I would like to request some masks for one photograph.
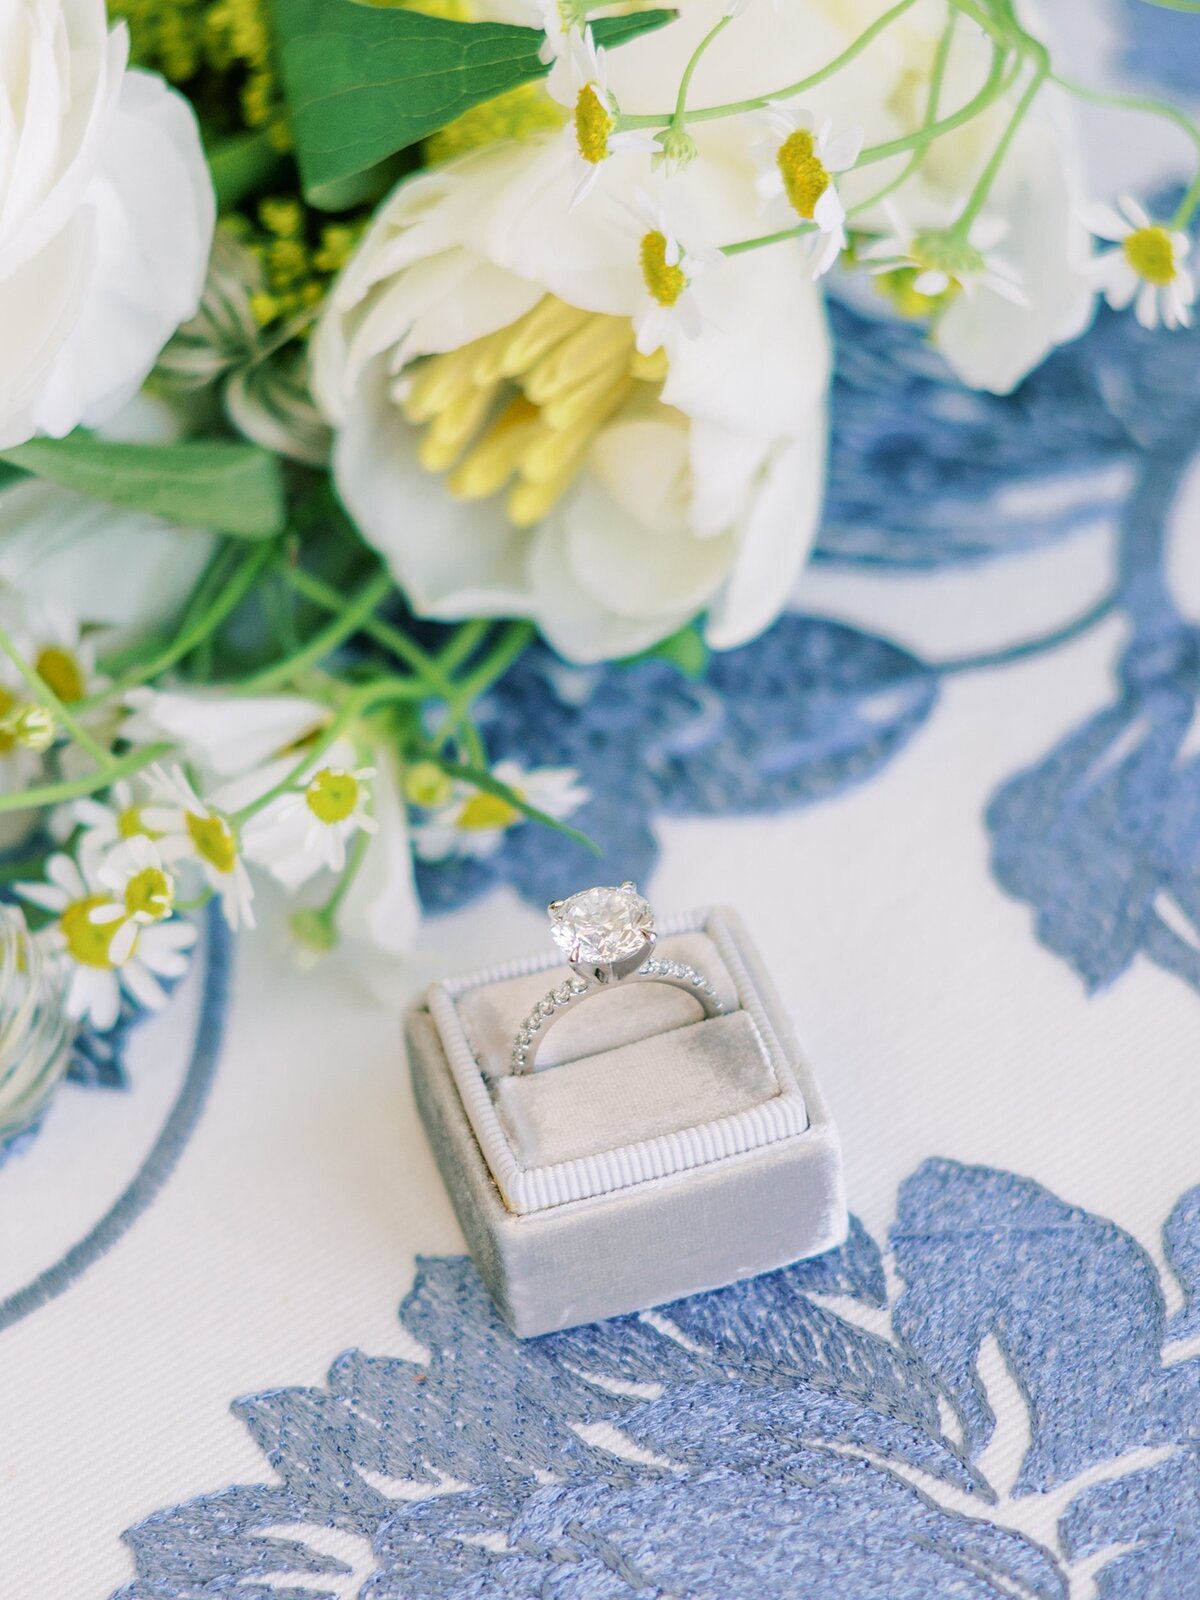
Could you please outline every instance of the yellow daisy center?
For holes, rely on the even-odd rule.
[[[305,800],[309,810],[321,823],[331,826],[343,822],[352,816],[360,801],[362,789],[358,779],[350,772],[338,769],[323,769],[314,776],[305,790]]]
[[[687,279],[679,264],[669,264],[666,258],[668,242],[662,231],[652,230],[644,235],[640,248],[640,259],[643,278],[649,293],[661,306],[668,307],[673,306],[687,287]]]
[[[1169,232],[1161,226],[1149,226],[1130,233],[1122,242],[1122,249],[1126,259],[1140,277],[1153,285],[1164,286],[1173,282],[1178,274],[1174,243]]]
[[[776,159],[788,200],[796,212],[805,220],[812,220],[818,202],[832,182],[830,174],[816,154],[814,136],[809,130],[799,129],[788,136],[778,150]]]
[[[615,122],[605,98],[594,83],[585,84],[578,96],[574,116],[574,122],[578,149],[582,159],[594,166],[608,157],[608,140],[615,127]]]
[[[60,918],[60,928],[64,936],[69,954],[80,965],[109,970],[115,966],[109,952],[120,922],[93,923],[90,919],[96,909],[114,904],[111,900],[101,895],[93,895],[73,902],[65,908]]]
[[[204,816],[188,811],[185,816],[187,833],[198,855],[218,872],[224,875],[232,872],[237,860],[237,848],[233,832],[223,818],[216,816]]]
[[[152,840],[161,838],[162,834],[148,827],[143,820],[143,808],[138,805],[130,805],[117,813],[116,824],[119,835],[125,840],[138,836],[143,836]]]
[[[445,485],[454,497],[480,500],[507,488],[506,512],[510,523],[523,528],[540,521],[573,483],[597,434],[617,412],[641,394],[656,397],[667,372],[663,352],[645,358],[637,353],[630,319],[579,310],[548,294],[531,310],[509,326],[445,354],[427,358],[406,373],[400,405],[409,423],[426,426],[417,455],[430,472],[450,472]]]
[[[467,801],[457,819],[457,826],[464,831],[484,831],[506,828],[521,819],[522,813],[503,797],[484,792],[480,792]]]
[[[170,915],[174,902],[174,883],[170,876],[159,867],[149,866],[132,875],[125,886],[124,899],[127,912],[144,920],[161,921]]]
[[[875,275],[871,280],[877,292],[887,299],[900,316],[914,320],[932,316],[943,310],[961,291],[961,285],[952,280],[942,294],[934,296],[922,293],[914,286],[921,272],[915,268],[902,267],[890,272]]]
[[[72,653],[60,646],[47,646],[39,652],[35,664],[37,674],[61,701],[69,703],[82,699],[85,691],[85,677],[78,661]]]

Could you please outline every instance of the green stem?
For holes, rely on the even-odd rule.
[[[1200,202],[1200,126],[1182,110],[1168,102],[1147,96],[1111,94],[1091,89],[1055,73],[1049,79],[1069,94],[1088,103],[1111,108],[1139,112],[1160,117],[1173,123],[1189,138],[1197,151],[1197,174],[1186,192],[1172,221],[1172,227],[1178,229],[1186,227]]]
[[[456,629],[453,635],[437,656],[437,661],[444,674],[450,675],[472,655],[492,626],[492,618],[482,618],[471,621]]]
[[[436,746],[441,749],[457,729],[462,728],[472,746],[473,757],[479,759],[483,754],[474,728],[464,727],[470,705],[502,676],[533,640],[537,631],[530,622],[519,621],[508,624],[479,667],[454,685],[446,715],[432,736]]]
[[[430,686],[430,691],[448,698],[452,692],[449,681],[436,658],[425,651],[399,629],[376,617],[369,617],[364,620],[361,631],[382,645],[403,661]],[[283,568],[283,577],[299,594],[327,610],[340,613],[345,603],[344,597],[335,589],[300,567]]]
[[[722,255],[732,257],[790,239],[802,237],[815,231],[816,223],[804,223],[796,226],[766,235],[739,241],[720,247]]]
[[[139,748],[123,757],[113,759],[106,768],[78,778],[0,795],[0,814],[57,805],[69,800],[86,796],[139,772],[173,751],[176,747],[167,741]]]
[[[953,228],[955,233],[965,238],[983,206],[1007,155],[1015,135],[1047,78],[1050,70],[1049,56],[1041,48],[1038,63],[993,152],[967,200]]]
[[[523,797],[510,787],[497,779],[485,768],[435,758],[448,775],[466,780],[475,787],[504,800],[522,814],[570,838],[599,857],[603,853],[599,845],[587,835],[525,801]]]
[[[1144,0],[1149,4],[1158,8],[1193,15],[1200,15],[1200,0]]]
[[[713,120],[765,108],[773,101],[791,98],[826,80],[851,62],[872,43],[874,39],[915,4],[917,0],[900,0],[872,24],[846,49],[817,72],[769,94],[688,112],[688,121]],[[621,116],[621,128],[649,128],[668,126],[672,120],[671,114]]]
[[[36,698],[83,749],[104,767],[110,765],[113,759],[110,751],[92,736],[78,721],[35,669],[22,656],[5,630],[0,627],[0,648],[13,664]]]
[[[185,623],[175,640],[157,654],[81,704],[84,710],[102,704],[160,676],[189,654],[216,631],[241,603],[275,554],[274,545],[264,544],[255,547],[244,559],[231,580],[222,587],[219,594],[189,624]]]
[[[351,842],[345,867],[341,876],[327,900],[319,909],[319,914],[331,926],[363,864],[371,836],[359,828]]]
[[[240,693],[266,693],[288,684],[307,668],[317,664],[358,631],[394,587],[387,569],[381,569],[365,583],[356,596],[343,604],[339,614],[315,634],[299,650],[268,668],[240,681],[236,687]]]
[[[987,79],[975,96],[957,111],[938,120],[928,127],[864,149],[855,163],[858,168],[916,148],[922,148],[971,121],[995,101],[1005,88],[1003,78],[1007,58],[1004,52],[998,50],[994,55]]]
[[[701,58],[712,43],[729,24],[733,19],[733,15],[725,15],[719,20],[700,41],[687,64],[681,80],[672,121],[675,127],[682,129],[686,126],[686,102],[692,79]]]

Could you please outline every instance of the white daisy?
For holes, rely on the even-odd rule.
[[[1017,270],[994,249],[1007,232],[1007,223],[999,216],[980,215],[972,224],[965,239],[950,228],[909,229],[890,200],[883,203],[891,231],[863,247],[859,253],[873,275],[898,273],[911,274],[910,290],[931,301],[960,291],[969,297],[978,289],[987,290],[1021,307],[1028,304]]]
[[[1184,264],[1193,243],[1187,234],[1156,223],[1135,199],[1126,195],[1119,198],[1116,208],[1100,202],[1082,209],[1083,224],[1098,238],[1119,245],[1117,249],[1100,252],[1090,264],[1089,275],[1095,288],[1104,295],[1110,306],[1119,311],[1134,303],[1138,323],[1151,330],[1161,323],[1171,330],[1190,326],[1196,294],[1195,276]]]
[[[767,133],[759,145],[761,169],[757,187],[761,199],[772,204],[777,213],[793,214],[816,226],[809,245],[814,278],[827,272],[846,245],[845,210],[833,175],[852,169],[863,146],[863,128],[851,126],[834,135],[829,117],[818,124],[812,113],[773,102],[766,111]]]
[[[65,854],[55,854],[46,862],[46,883],[19,883],[16,890],[26,901],[54,914],[56,920],[38,936],[63,964],[67,980],[66,1010],[74,1021],[89,1021],[97,1031],[109,1031],[119,1019],[122,987],[144,1008],[160,1009],[167,997],[157,977],[179,978],[187,969],[186,951],[195,943],[196,931],[190,924],[176,920],[145,927],[132,920],[93,874],[85,875],[78,864]],[[111,908],[118,914],[106,920],[96,915]]]
[[[508,829],[529,819],[508,800],[464,782],[456,784],[451,798],[414,826],[412,834],[416,854],[423,861],[439,861],[454,857],[487,857],[499,848]],[[529,770],[512,761],[502,761],[493,768],[493,776],[527,803],[560,821],[567,818],[589,799],[589,791],[578,782],[578,773],[572,768],[544,768]]]
[[[121,921],[113,946],[115,955],[125,948],[125,940],[131,949],[139,929],[166,921],[174,909],[177,887],[175,878],[167,869],[157,845],[145,835],[136,835],[113,848],[95,871],[95,881],[113,897],[112,903],[96,908],[91,920],[100,925]]]
[[[649,304],[633,316],[637,348],[642,355],[650,355],[661,348],[675,330],[691,341],[699,337],[705,324],[692,287],[697,278],[726,260],[719,250],[686,251],[668,224],[665,209],[640,188],[635,191],[636,209],[628,208],[638,230],[640,266]]]
[[[153,800],[141,811],[146,825],[160,835],[157,844],[163,862],[189,861],[195,863],[220,899],[228,925],[236,931],[239,926],[254,927],[253,889],[242,858],[236,833],[224,814],[203,802],[178,766],[169,773],[160,767],[151,767],[146,774]]]
[[[657,137],[643,130],[620,130],[620,107],[608,88],[605,51],[596,45],[590,26],[581,34],[569,32],[559,62],[567,70],[556,69],[547,86],[554,98],[573,112],[573,125],[566,131],[577,149],[581,173],[570,203],[575,206],[586,196],[598,179],[601,163],[616,153],[659,154],[660,146]]]
[[[50,827],[53,837],[64,843],[78,827],[82,830],[76,849],[81,859],[99,862],[116,844],[137,836],[156,837],[143,818],[144,802],[139,802],[134,786],[126,780],[119,780],[108,789],[106,800],[89,796],[59,807],[52,815]]]
[[[370,780],[376,775],[373,766],[351,769],[327,764],[311,775],[301,790],[285,795],[247,822],[242,838],[247,857],[263,865],[288,886],[297,886],[322,866],[341,873],[346,863],[346,844],[356,832],[374,833],[377,827],[371,812]]]

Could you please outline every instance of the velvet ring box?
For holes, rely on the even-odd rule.
[[[406,1015],[406,1040],[417,1103],[474,1260],[507,1323],[522,1338],[643,1309],[761,1273],[834,1247],[845,1237],[847,1222],[838,1139],[816,1081],[740,917],[727,909],[708,909],[661,924],[657,955],[696,967],[714,982],[726,1010],[705,1020],[695,999],[668,984],[622,985],[562,1015],[544,1035],[535,1073],[515,1076],[510,1071],[511,1044],[523,1016],[570,972],[552,954],[436,984]]]

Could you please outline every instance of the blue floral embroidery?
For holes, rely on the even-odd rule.
[[[1196,1595],[1200,1360],[1170,1342],[1195,1331],[1194,1302],[1168,1328],[1159,1279],[1148,1256],[1125,1232],[1011,1173],[932,1160],[903,1184],[890,1246],[901,1289],[889,1302],[880,1250],[857,1222],[840,1251],[755,1280],[674,1304],[652,1319],[627,1318],[520,1343],[501,1324],[469,1263],[459,1258],[423,1260],[401,1319],[429,1356],[420,1362],[344,1353],[322,1387],[260,1393],[234,1405],[272,1468],[273,1482],[237,1486],[152,1515],[126,1534],[138,1575],[113,1600],[289,1600],[356,1593],[360,1600],[624,1600],[637,1594],[725,1600],[788,1594],[815,1600],[1067,1600],[1087,1574],[1102,1600]],[[1183,1197],[1165,1227],[1166,1250],[1190,1297],[1200,1268],[1200,1188]],[[343,1584],[351,1569],[324,1549],[330,1530],[358,1536],[370,1575],[353,1591]],[[1018,1443],[1016,1481],[992,1482],[988,1450],[1006,1428]],[[984,1356],[998,1350],[1009,1388],[997,1404]]]

